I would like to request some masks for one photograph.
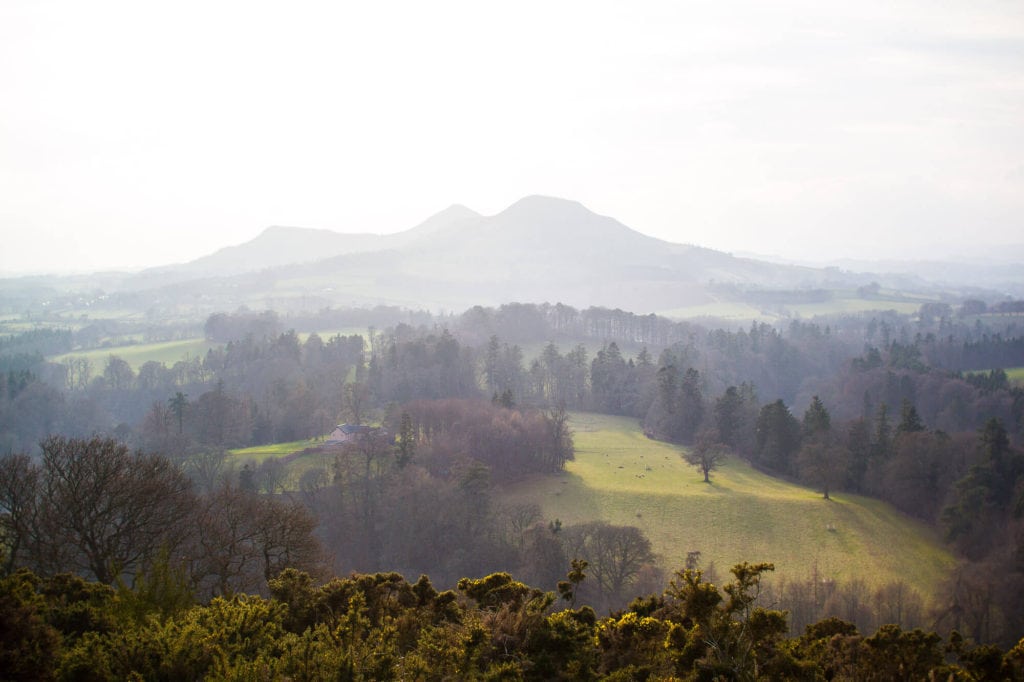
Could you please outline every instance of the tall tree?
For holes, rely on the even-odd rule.
[[[398,439],[396,446],[396,462],[398,467],[402,469],[409,465],[412,461],[415,455],[416,445],[416,434],[410,414],[406,411],[402,411],[400,419],[400,423]]]
[[[942,511],[942,521],[946,526],[949,539],[958,541],[960,548],[976,558],[985,553],[993,543],[1005,542],[1001,532],[1011,524],[1009,517],[1017,517],[1024,508],[1024,485],[1018,483],[1024,479],[1024,454],[1011,447],[1005,427],[999,418],[990,418],[978,433],[976,461],[965,476],[954,484],[954,501]]]
[[[705,483],[710,483],[709,473],[718,468],[724,461],[729,450],[728,446],[720,441],[717,432],[711,431],[702,431],[697,437],[695,444],[683,453],[685,461],[702,472]]]
[[[752,384],[744,383],[741,387],[729,386],[723,395],[716,400],[714,408],[714,423],[722,443],[728,446],[734,452],[751,455],[755,447],[755,426],[757,415],[757,397]]]
[[[183,422],[184,416],[189,406],[188,395],[179,391],[167,401],[176,418],[178,426],[178,434],[181,435],[183,428]]]
[[[564,528],[562,534],[568,556],[585,560],[589,567],[588,576],[593,578],[591,585],[583,584],[582,588],[596,587],[597,593],[595,606],[606,607],[611,604],[620,603],[628,597],[627,591],[637,578],[645,566],[654,562],[655,558],[650,542],[640,529],[633,526],[617,526],[602,522],[590,522]]]
[[[800,446],[800,424],[782,400],[779,399],[764,406],[759,413],[756,430],[756,439],[757,443],[756,460],[759,464],[781,473],[788,473],[791,468],[791,459]]]
[[[818,396],[814,395],[811,403],[805,412],[803,418],[803,433],[805,438],[811,438],[826,435],[831,431],[831,416]]]
[[[590,373],[591,377],[591,392],[594,409],[611,414],[622,414],[624,406],[623,402],[625,397],[622,392],[625,384],[627,370],[625,361],[618,346],[615,342],[610,342],[600,349],[591,363]]]
[[[901,414],[901,419],[896,430],[897,435],[911,433],[916,433],[925,431],[925,426],[919,415],[915,406],[909,400],[904,399],[902,403]]]
[[[43,572],[80,571],[104,583],[110,583],[123,574],[133,574],[162,549],[173,550],[182,545],[190,530],[194,498],[188,478],[163,456],[129,452],[125,446],[111,440],[98,438],[83,440],[52,437],[41,443],[42,461],[25,471],[39,484],[24,492],[23,503],[31,506],[20,516],[25,522],[17,527],[22,554],[20,562]]]
[[[703,396],[702,379],[699,372],[691,367],[686,370],[680,384],[680,395],[678,403],[679,418],[677,435],[680,442],[687,443],[693,442],[704,419],[705,406]]]
[[[814,396],[803,418],[803,438],[797,457],[798,471],[802,479],[816,486],[822,491],[824,499],[830,499],[830,490],[845,482],[848,474],[848,457],[845,447],[833,434],[831,428],[831,416],[818,396]]]
[[[845,445],[849,455],[849,482],[853,490],[863,490],[871,458],[871,436],[867,422],[864,418],[857,418],[849,423],[845,435]]]
[[[124,391],[130,389],[134,380],[134,373],[131,366],[123,359],[115,355],[110,355],[107,360],[102,376],[106,382],[108,388],[117,391]]]
[[[0,459],[0,535],[5,545],[4,550],[2,576],[11,573],[18,561],[23,559],[23,552],[29,550],[38,521],[39,471],[29,456],[20,453],[6,455]]]

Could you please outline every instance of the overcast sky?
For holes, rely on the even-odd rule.
[[[2,0],[0,15],[0,272],[125,268],[184,261],[251,238],[271,224],[373,232],[403,231],[455,202],[491,215],[529,193],[568,197],[651,236],[730,251],[772,253],[803,259],[981,252],[1024,240],[1024,3],[1014,0],[806,2],[338,2],[138,2]]]

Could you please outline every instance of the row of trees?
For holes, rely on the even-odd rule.
[[[26,391],[22,379],[0,394],[0,445],[25,451],[54,430],[73,436],[102,432],[129,439],[147,419],[146,411],[180,392],[192,401],[221,385],[224,394],[247,406],[242,444],[296,439],[315,435],[345,416],[345,384],[355,380],[366,384],[374,408],[417,399],[466,398],[510,392],[516,404],[557,405],[646,418],[655,400],[672,409],[665,397],[665,380],[681,385],[688,370],[699,372],[699,389],[704,396],[719,395],[730,386],[753,385],[761,396],[805,406],[816,393],[844,420],[861,414],[865,391],[873,402],[899,406],[905,397],[915,404],[928,423],[949,433],[976,428],[988,416],[999,416],[1015,434],[1024,405],[1005,385],[994,391],[972,382],[960,372],[987,361],[992,368],[1020,356],[1020,338],[1010,330],[978,333],[958,326],[945,336],[920,332],[912,320],[891,314],[837,319],[826,325],[793,321],[785,330],[759,323],[733,332],[616,311],[579,311],[563,306],[506,305],[498,309],[472,309],[461,316],[447,317],[452,332],[403,324],[367,336],[299,337],[294,332],[274,333],[282,322],[272,315],[249,313],[211,316],[207,324],[218,339],[245,333],[201,357],[186,358],[169,365],[151,360],[136,369],[115,355],[95,365],[86,357],[72,357],[61,364],[45,363],[39,355],[4,355],[0,367],[32,377]],[[528,358],[516,339],[537,343],[546,337],[531,335],[534,327],[551,335],[535,358]],[[580,334],[564,352],[552,340]],[[672,333],[652,336],[641,330],[653,325]],[[663,352],[652,355],[641,342],[653,341]],[[853,364],[849,361],[867,344],[872,344]],[[658,373],[674,366],[674,378]],[[15,344],[21,349],[39,334]],[[683,441],[693,437],[684,424]],[[190,441],[203,442],[194,432]]]

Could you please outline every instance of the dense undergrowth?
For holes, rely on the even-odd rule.
[[[872,633],[858,633],[854,625],[831,617],[808,627],[800,637],[787,638],[787,613],[758,606],[759,583],[772,564],[737,564],[725,585],[707,583],[698,569],[677,571],[662,595],[638,598],[626,609],[600,619],[590,607],[575,608],[575,592],[587,579],[585,562],[575,562],[557,595],[534,589],[503,573],[459,581],[455,591],[438,591],[425,575],[412,584],[396,573],[356,574],[317,586],[308,574],[289,568],[269,582],[269,598],[241,593],[195,605],[183,577],[159,562],[132,586],[110,587],[65,574],[44,578],[24,569],[0,580],[0,671],[6,680],[389,680],[781,680],[981,680],[1024,679],[1024,640],[1006,652],[992,645],[975,645],[954,632],[947,641],[935,633],[886,625]]]

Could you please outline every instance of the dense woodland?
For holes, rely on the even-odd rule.
[[[958,308],[929,303],[915,316],[875,313],[772,325],[757,323],[733,330],[612,310],[517,304],[441,316],[392,310],[332,311],[296,318],[244,311],[210,316],[203,331],[216,345],[204,356],[134,367],[113,354],[100,367],[80,357],[53,364],[44,357],[89,346],[95,330],[43,329],[0,339],[0,443],[5,454],[0,472],[6,611],[44,629],[61,667],[92,655],[116,677],[139,662],[114,661],[115,642],[135,641],[156,678],[162,665],[194,665],[233,676],[249,665],[300,677],[299,647],[354,678],[406,674],[403,660],[446,671],[573,678],[627,671],[684,676],[734,667],[736,677],[834,673],[838,679],[863,679],[877,651],[916,647],[915,672],[953,662],[995,671],[1004,663],[997,651],[909,631],[915,626],[1011,648],[1024,632],[1024,393],[1002,369],[1024,365],[1022,318],[1011,310],[992,312],[969,301]],[[940,529],[964,561],[944,593],[927,602],[896,584],[871,592],[862,586],[761,582],[762,568],[723,580],[725,595],[698,579],[697,558],[663,595],[626,606],[635,596],[662,594],[669,580],[639,529],[598,523],[565,526],[529,505],[508,509],[494,502],[497,487],[524,474],[559,471],[574,455],[566,410],[584,410],[635,417],[650,437],[685,444],[692,463],[710,477],[723,455],[743,457],[764,471],[813,485],[825,496],[842,489],[878,497]],[[218,654],[217,661],[158,662],[147,647],[182,647],[160,637],[190,637],[219,619],[246,619],[250,609],[269,627],[252,651]],[[341,421],[382,427],[344,446],[313,448],[321,463],[291,482],[281,458],[233,467],[228,448],[322,437]],[[485,599],[486,587],[460,578],[506,572],[529,585],[568,595],[570,610],[555,610],[548,596],[511,580]],[[302,336],[295,329],[340,328],[356,319],[375,322],[366,335]],[[96,626],[67,626],[59,612],[80,597]],[[112,616],[127,607],[159,615],[130,621]],[[439,593],[427,582],[409,584],[389,570],[459,590]],[[744,634],[727,644],[707,635],[713,628]],[[754,588],[771,599],[754,603],[737,594]],[[351,571],[360,575],[315,588],[319,581]],[[762,602],[789,610],[788,617],[757,609]],[[67,570],[93,583],[59,579]],[[574,560],[588,563],[572,583]],[[457,661],[445,646],[468,652]]]

